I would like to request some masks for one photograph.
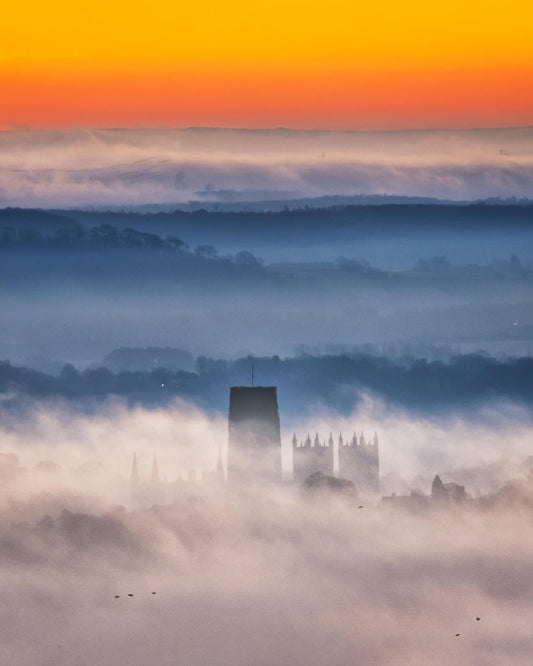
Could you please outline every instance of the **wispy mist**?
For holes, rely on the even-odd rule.
[[[241,496],[227,487],[210,496],[194,483],[173,506],[130,507],[128,479],[131,449],[137,449],[143,475],[148,470],[153,449],[160,451],[160,471],[172,480],[181,458],[213,450],[225,438],[224,417],[213,419],[181,403],[168,411],[129,411],[116,404],[88,418],[64,407],[42,405],[24,422],[10,421],[1,431],[2,448],[18,455],[19,463],[3,459],[0,555],[3,571],[0,658],[8,664],[177,664],[203,665],[207,663],[257,664],[447,664],[453,659],[459,663],[528,664],[532,646],[530,634],[533,541],[531,537],[531,490],[527,467],[512,465],[498,483],[520,476],[513,502],[469,502],[466,506],[413,514],[365,502],[362,509],[348,498],[329,496],[308,497],[287,485],[272,490],[258,486],[254,495]],[[430,475],[453,465],[455,475],[464,467],[502,459],[516,462],[531,444],[529,418],[519,410],[503,404],[483,421],[450,420],[422,421],[369,400],[345,421],[327,410],[293,425],[302,429],[338,427],[379,428],[385,468]],[[37,464],[43,453],[61,465],[58,469]],[[77,488],[63,482],[67,476],[77,479]]]
[[[533,588],[533,431],[530,344],[533,328],[531,209],[525,205],[407,206],[398,213],[394,206],[292,211],[226,217],[213,211],[219,203],[377,193],[460,199],[531,196],[533,133],[532,129],[370,133],[214,130],[136,130],[9,131],[0,133],[0,206],[98,207],[199,202],[209,213],[146,214],[3,210],[0,266],[2,319],[0,379],[0,663],[11,666],[204,665],[416,666],[530,664]],[[283,480],[267,486],[260,479],[243,489],[223,479],[228,457],[228,387],[249,384],[252,366],[256,384],[278,386]],[[292,437],[336,438],[379,434],[382,503],[376,494],[304,488],[291,483]],[[466,500],[441,506],[428,497],[434,476],[466,486]],[[497,347],[507,358],[459,352]]]
[[[283,199],[330,195],[389,194],[471,200],[486,197],[531,196],[530,184],[533,173],[533,129],[396,132],[320,132],[277,130],[217,130],[213,129],[159,130],[134,130],[93,130],[7,131],[0,133],[0,204],[7,205],[68,207],[80,206],[139,205],[149,203],[179,203],[195,200],[207,201]]]

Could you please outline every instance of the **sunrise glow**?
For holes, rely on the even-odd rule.
[[[26,4],[8,2],[0,29],[0,127],[113,126],[172,126],[205,125],[253,127],[273,126],[369,129],[378,128],[504,126],[532,124],[533,112],[533,5],[523,2],[506,5],[494,2],[447,3],[399,2],[393,0],[361,6],[346,2],[310,2],[210,3],[153,1],[69,3],[57,0],[46,4],[34,1]]]

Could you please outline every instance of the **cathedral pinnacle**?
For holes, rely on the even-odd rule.
[[[221,447],[219,447],[218,453],[218,457],[216,471],[217,476],[224,478],[224,471],[222,458]]]
[[[137,485],[139,484],[139,479],[136,454],[134,451],[133,458],[130,480],[131,483]]]
[[[154,452],[153,460],[151,478],[151,483],[154,484],[158,484],[160,481],[158,466],[156,455]]]

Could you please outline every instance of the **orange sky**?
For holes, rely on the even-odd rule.
[[[0,127],[115,126],[174,126],[207,125],[253,127],[270,126],[367,129],[380,128],[503,126],[533,125],[533,2],[458,1],[434,2],[385,0],[365,7],[353,2],[250,2],[227,0],[169,2],[160,0],[68,2],[62,0],[19,2],[6,0],[0,28]]]

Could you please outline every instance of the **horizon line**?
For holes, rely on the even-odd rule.
[[[311,128],[287,127],[283,126],[251,127],[215,125],[161,126],[140,125],[136,126],[103,126],[79,125],[36,127],[22,125],[9,127],[0,127],[0,133],[67,131],[72,130],[95,131],[225,131],[252,132],[279,132],[312,133],[388,134],[414,132],[418,133],[431,132],[461,132],[515,130],[533,130],[533,124],[529,125],[479,126],[451,127],[441,126],[420,128],[412,127],[384,129]]]

